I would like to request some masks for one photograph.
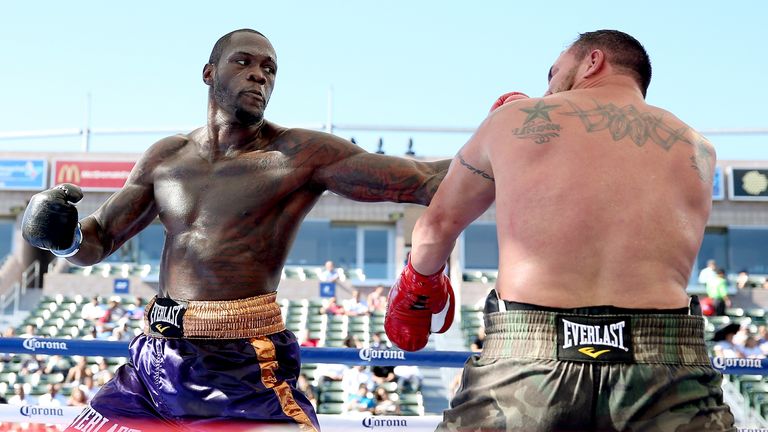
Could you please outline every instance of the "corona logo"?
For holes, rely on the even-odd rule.
[[[63,164],[59,170],[57,178],[57,183],[79,183],[81,180],[81,175],[79,166],[71,164]]]

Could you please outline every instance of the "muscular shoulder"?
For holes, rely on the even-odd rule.
[[[139,158],[130,176],[129,181],[140,183],[146,183],[150,182],[157,167],[161,164],[171,159],[183,149],[192,141],[192,137],[195,132],[188,134],[180,134],[167,137],[160,140],[151,145]]]
[[[360,148],[344,139],[328,133],[300,128],[283,129],[275,138],[273,142],[277,150],[282,152],[290,157],[305,161],[314,165],[325,165],[364,151]]]

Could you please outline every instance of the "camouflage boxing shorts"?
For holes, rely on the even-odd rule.
[[[703,335],[703,319],[685,308],[674,310],[638,310],[603,306],[573,309],[556,309],[499,300],[492,289],[485,306],[486,337],[482,353],[469,359],[464,368],[460,387],[438,428],[439,431],[693,431],[736,431],[733,414],[723,400],[721,385],[722,375],[711,366]]]

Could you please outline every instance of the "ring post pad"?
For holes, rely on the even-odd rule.
[[[171,298],[156,298],[148,312],[149,330],[149,334],[156,337],[171,338],[180,338],[184,337],[183,317],[187,309],[188,301],[169,299]]]
[[[614,316],[556,315],[557,341],[557,359],[569,361],[612,363],[634,363],[634,353],[631,334],[631,316]]]

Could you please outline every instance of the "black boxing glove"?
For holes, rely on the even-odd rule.
[[[51,251],[55,255],[61,257],[68,257],[76,254],[82,242],[82,234],[78,221],[78,213],[76,208],[73,204],[82,200],[83,194],[79,187],[72,184],[65,183],[37,194],[32,197],[25,211],[22,222],[22,237],[33,246]]]

